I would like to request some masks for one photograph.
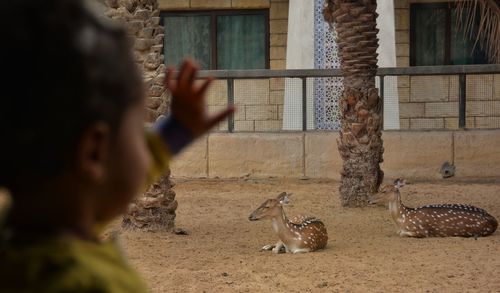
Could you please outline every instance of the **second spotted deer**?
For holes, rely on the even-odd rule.
[[[496,219],[484,210],[475,206],[460,204],[448,204],[428,205],[415,208],[406,207],[402,202],[399,189],[405,185],[405,181],[399,179],[392,185],[388,185],[381,188],[380,192],[371,198],[371,203],[387,203],[392,217],[396,225],[399,236],[420,237],[445,237],[449,236],[468,237],[476,237],[487,236],[495,232],[498,224]]]
[[[288,203],[290,194],[283,192],[275,198],[269,199],[262,203],[249,217],[250,222],[265,219],[271,220],[273,228],[280,240],[274,245],[267,245],[262,248],[265,250],[271,250],[275,253],[280,253],[283,249],[287,252],[296,253],[311,252],[325,247],[327,243],[328,239],[327,231],[323,222],[315,217],[311,217],[297,216],[291,219],[286,216],[282,206]]]

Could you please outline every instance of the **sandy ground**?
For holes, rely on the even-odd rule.
[[[344,209],[339,206],[338,195],[338,183],[329,181],[307,180],[284,180],[178,181],[175,188],[179,202],[177,226],[189,230],[190,236],[180,236],[168,233],[121,232],[121,239],[131,262],[143,275],[154,292],[500,292],[500,231],[487,238],[433,238],[423,239],[401,238],[395,234],[395,229],[386,208],[372,207],[361,209]],[[330,238],[328,246],[324,250],[306,254],[275,254],[260,251],[261,246],[277,241],[269,222],[250,222],[247,217],[260,203],[282,191],[292,192],[294,196],[286,211],[289,216],[298,213],[314,215],[325,221]],[[493,215],[500,219],[500,183],[466,183],[445,181],[438,183],[417,183],[406,186],[402,191],[403,201],[409,206],[436,203],[469,203],[486,209]]]

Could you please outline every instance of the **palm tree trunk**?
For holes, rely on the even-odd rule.
[[[377,67],[377,53],[378,43],[376,23],[376,0],[328,0],[324,12],[325,20],[335,25],[344,87],[340,104],[342,121],[338,146],[340,154],[344,162],[341,177],[340,193],[342,205],[350,207],[367,205],[369,196],[377,191],[383,179],[383,173],[379,165],[382,161],[383,150],[383,143],[381,138],[382,120],[382,103],[375,85],[375,78]]]
[[[107,9],[106,16],[124,25],[134,44],[134,57],[139,67],[142,71],[147,92],[146,113],[146,122],[152,123],[168,111],[169,99],[164,85],[165,73],[164,57],[162,53],[163,45],[163,28],[160,24],[159,10],[157,0],[128,0],[124,1],[112,0],[106,0]],[[152,186],[144,196],[137,199],[130,205],[128,212],[123,216],[122,227],[153,231],[164,230],[173,230],[177,203],[175,199],[175,193],[172,189],[173,185],[168,171],[160,181]]]

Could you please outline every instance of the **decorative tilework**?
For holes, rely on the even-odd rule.
[[[340,128],[339,100],[343,89],[342,82],[342,78],[314,78],[314,102],[315,128],[323,130],[336,130]],[[340,67],[340,61],[337,52],[337,45],[335,41],[336,34],[334,28],[324,21],[322,12],[324,5],[324,0],[315,0],[314,22],[315,34],[315,45],[314,43],[315,53],[314,60],[316,69],[331,69]]]

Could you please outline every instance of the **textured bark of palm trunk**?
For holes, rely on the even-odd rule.
[[[377,191],[383,179],[383,173],[380,168],[383,152],[383,145],[381,137],[382,123],[382,101],[375,86],[375,78],[377,67],[377,53],[378,43],[376,23],[376,0],[328,0],[324,12],[325,20],[335,25],[343,78],[344,89],[340,103],[342,120],[338,148],[344,162],[341,174],[341,183],[340,190],[342,206],[354,207],[367,205],[369,196]]]
[[[134,42],[133,53],[136,62],[143,74],[147,97],[146,104],[146,122],[153,122],[161,115],[167,111],[170,100],[164,85],[165,73],[164,57],[162,53],[163,43],[163,28],[160,24],[160,13],[157,0],[105,0],[108,10],[105,14],[110,18],[124,25],[130,38]],[[170,179],[170,171],[160,181],[152,186],[145,195],[135,200],[130,206],[122,221],[122,227],[152,231],[168,231],[174,228],[177,204],[175,193],[172,189],[173,185]]]

